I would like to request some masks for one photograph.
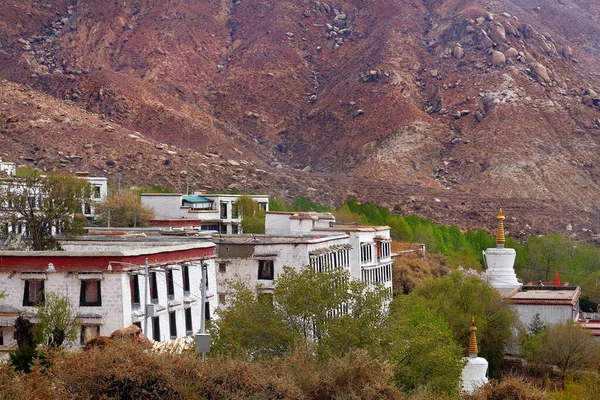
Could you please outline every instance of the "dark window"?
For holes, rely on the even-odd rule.
[[[80,306],[101,306],[101,280],[81,280],[80,302]]]
[[[258,279],[274,280],[274,262],[271,260],[259,260],[258,277]]]
[[[25,283],[23,303],[24,306],[32,306],[44,303],[44,280],[26,280]]]
[[[93,191],[93,198],[98,199],[101,197],[101,188],[98,186],[94,186]]]
[[[153,338],[156,341],[160,341],[160,328],[159,317],[157,316],[152,318],[152,322]]]
[[[232,224],[232,234],[239,234],[239,226],[236,224]]]
[[[182,270],[183,288],[184,292],[189,292],[190,290],[190,285],[189,270],[189,266],[185,265],[183,267],[182,265]]]
[[[84,205],[84,214],[89,215],[87,214],[91,214],[91,206],[90,204],[86,202]]]
[[[226,265],[228,264],[224,263],[220,263],[218,264],[219,268],[219,272],[222,273],[226,273]]]
[[[141,327],[141,322],[135,322],[132,324],[140,328],[141,330],[142,325]]]
[[[80,340],[80,344],[83,345],[87,343],[90,340],[100,335],[100,326],[98,325],[92,325],[88,326],[86,325],[82,325],[81,328]]]
[[[220,218],[223,219],[227,219],[227,203],[220,203]]]
[[[149,276],[150,282],[149,281],[150,290],[150,294],[151,302],[153,303],[157,303],[158,301],[158,292],[157,279],[156,272],[150,272]]]
[[[186,335],[190,335],[193,334],[192,316],[192,312],[191,308],[186,308],[185,311],[185,321],[186,331]]]
[[[176,312],[170,312],[169,315],[169,321],[170,335],[171,339],[175,339],[177,336],[176,317]]]
[[[137,304],[139,306],[140,302],[139,280],[137,275],[131,275],[130,277],[130,281],[131,299],[132,305]]]
[[[267,203],[263,202],[259,202],[258,204],[261,209],[265,211],[267,210]]]
[[[3,332],[2,328],[0,328],[0,346],[4,345]]]
[[[205,320],[211,320],[210,310],[210,306],[209,302],[205,302]]]
[[[170,300],[174,298],[174,287],[173,270],[168,269],[167,272],[166,276],[167,280],[167,293],[168,297]]]
[[[227,225],[225,224],[220,224],[220,233],[223,234],[227,234]]]

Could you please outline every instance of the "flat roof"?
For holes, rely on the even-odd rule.
[[[118,262],[130,264],[129,266],[114,264],[112,270],[127,270],[136,266],[143,267],[147,258],[150,266],[154,266],[214,258],[216,245],[211,242],[134,242],[120,241],[116,242],[98,241],[90,241],[88,242],[67,242],[61,243],[65,250],[61,251],[0,251],[0,272],[10,272],[25,271],[46,272],[50,263],[52,263],[56,271],[107,271],[109,262]]]
[[[545,289],[542,287],[533,289],[529,288],[517,292],[512,295],[508,299],[511,304],[534,304],[543,305],[547,304],[560,305],[575,304],[578,300],[581,292],[579,287],[571,286],[566,287],[557,287],[550,289]]]
[[[318,231],[339,232],[376,232],[383,231],[392,229],[388,226],[369,226],[347,225],[334,225],[331,227],[317,227],[313,228],[313,231]]]
[[[252,245],[271,244],[305,244],[322,243],[334,240],[348,239],[350,237],[346,234],[328,235],[304,234],[306,235],[259,235],[242,234],[238,235],[213,235],[213,240],[218,244]]]

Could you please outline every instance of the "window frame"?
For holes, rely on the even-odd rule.
[[[137,274],[133,274],[130,276],[130,280],[131,300],[132,306],[140,306],[141,303],[140,300],[139,279]]]
[[[176,339],[177,337],[177,326],[176,311],[171,311],[173,312],[169,312],[169,325],[170,339]]]
[[[44,304],[45,300],[45,283],[43,279],[29,279],[25,281],[23,300],[23,306],[33,306],[40,305]],[[40,284],[39,292],[39,296],[41,299],[37,302],[31,300],[31,282],[35,282]]]
[[[79,307],[93,307],[102,306],[101,283],[101,279],[87,279],[81,280],[80,297]],[[97,283],[97,293],[98,299],[93,302],[88,302],[86,299],[86,295],[87,289],[86,285],[90,283]]]
[[[258,260],[258,279],[261,280],[274,280],[274,261],[272,260]],[[268,266],[270,270],[270,273],[264,274],[264,266]]]
[[[191,308],[186,308],[184,309],[185,323],[186,335],[192,335],[193,333],[192,311]]]

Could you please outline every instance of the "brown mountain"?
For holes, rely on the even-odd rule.
[[[590,235],[581,229],[600,230],[598,221],[600,172],[600,4],[592,0],[499,0],[494,2],[470,0],[356,0],[321,2],[298,0],[169,0],[119,0],[112,2],[64,0],[6,0],[0,6],[0,155],[3,159],[36,165],[43,169],[87,170],[116,179],[120,175],[126,184],[166,184],[181,190],[187,185],[216,189],[233,187],[285,196],[303,195],[324,202],[339,202],[349,195],[467,227],[480,225],[502,204],[515,219],[513,230],[521,235],[574,226],[574,233]]]

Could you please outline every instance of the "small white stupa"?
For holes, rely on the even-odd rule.
[[[496,238],[497,248],[487,248],[483,253],[486,266],[486,278],[490,285],[499,290],[504,295],[512,291],[521,287],[521,285],[518,281],[514,269],[514,262],[516,257],[516,253],[514,249],[504,248],[505,238],[503,222],[505,218],[500,208],[500,213],[497,215],[498,223]]]
[[[474,392],[480,387],[488,383],[487,373],[488,369],[488,363],[486,359],[477,356],[478,350],[476,336],[476,329],[473,317],[470,329],[469,350],[469,357],[464,358],[467,362],[463,369],[461,377],[462,385],[462,390],[464,393],[471,394]]]

